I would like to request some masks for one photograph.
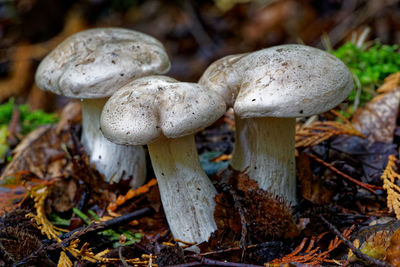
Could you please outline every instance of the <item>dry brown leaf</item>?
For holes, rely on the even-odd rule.
[[[42,184],[46,183],[46,181],[35,178],[30,173],[26,172],[19,172],[12,178],[6,180],[0,181],[0,215],[2,215],[6,212],[13,210],[19,206],[23,201],[26,197],[27,191],[26,187],[33,187]]]
[[[297,170],[298,177],[301,184],[301,191],[302,197],[306,199],[315,204],[321,205],[330,203],[333,195],[333,192],[324,187],[318,177],[314,175],[310,168],[310,158],[305,153],[301,153],[297,160],[296,166]]]
[[[60,147],[60,141],[57,136],[55,131],[56,127],[55,125],[46,125],[39,127],[26,136],[21,143],[17,146],[13,152],[13,158],[1,176],[0,180],[4,180],[8,177],[12,177],[17,173],[21,171],[28,171],[40,178],[43,178],[47,176],[52,177],[61,176],[60,172],[65,164],[65,158],[60,156],[58,160],[51,161],[51,159],[56,157],[65,153]]]
[[[76,102],[72,102],[65,107],[62,113],[60,122],[56,125],[45,125],[39,127],[27,135],[13,151],[13,158],[1,176],[0,181],[13,176],[21,171],[31,173],[40,178],[51,177],[57,177],[62,176],[63,172],[67,171],[71,168],[67,165],[66,152],[63,148],[63,143],[71,142],[70,134],[69,130],[72,124],[79,122],[80,118],[80,105]]]
[[[376,96],[369,102],[368,102],[364,108],[359,108],[354,114],[352,120],[353,125],[361,132],[372,142],[377,142],[392,143],[395,128],[399,105],[400,92],[400,88],[397,88]]]
[[[363,253],[375,259],[384,260],[386,255],[386,252],[390,244],[390,241],[394,233],[399,229],[400,225],[400,221],[394,220],[394,219],[386,223],[378,222],[374,225],[370,225],[361,229],[357,232],[352,235],[353,241],[353,245],[357,248]],[[355,262],[359,260],[349,248],[349,250],[347,259],[351,262]]]
[[[397,89],[398,86],[400,81],[400,72],[397,72],[385,78],[384,82],[376,91],[379,93],[386,93],[395,89]]]
[[[390,240],[389,245],[386,251],[386,261],[392,265],[396,267],[399,267],[400,265],[400,229],[399,229],[395,231],[395,233],[391,236]]]

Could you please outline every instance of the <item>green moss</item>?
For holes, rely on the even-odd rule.
[[[48,124],[54,123],[58,121],[58,118],[56,114],[52,114],[46,113],[41,110],[30,111],[28,105],[16,105],[13,99],[10,99],[9,101],[1,105],[0,106],[0,125],[9,125],[13,112],[14,108],[18,108],[20,115],[21,134],[26,134],[38,127],[39,125]]]
[[[347,42],[336,50],[331,52],[345,63],[352,73],[355,79],[355,88],[349,96],[349,101],[354,101],[356,97],[356,91],[358,87],[360,91],[359,100],[361,106],[365,105],[365,103],[372,99],[375,94],[375,90],[382,84],[384,79],[391,74],[400,71],[400,56],[397,45],[383,45],[378,43],[373,46],[368,48],[362,47],[357,47],[353,42]]]

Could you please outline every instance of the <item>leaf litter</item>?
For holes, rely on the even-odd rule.
[[[117,266],[163,266],[180,264],[190,266],[214,265],[219,266],[252,266],[293,264],[297,265],[346,264],[350,262],[367,265],[372,265],[349,254],[348,248],[320,218],[320,214],[338,228],[345,238],[360,243],[356,246],[361,252],[398,266],[398,221],[381,223],[384,218],[394,218],[400,205],[398,195],[397,161],[389,155],[398,156],[397,123],[400,73],[388,77],[373,99],[355,113],[351,122],[343,118],[339,119],[327,113],[320,115],[313,124],[304,126],[299,122],[296,138],[299,206],[292,209],[282,200],[258,188],[257,184],[244,174],[226,168],[232,148],[233,124],[229,113],[217,123],[196,136],[200,156],[217,189],[215,216],[218,228],[209,241],[198,245],[200,253],[184,250],[170,233],[162,208],[157,185],[150,174],[147,185],[131,191],[126,184],[110,185],[103,182],[102,176],[88,163],[88,159],[79,142],[80,122],[80,103],[74,103],[65,107],[58,124],[41,126],[23,138],[13,152],[11,161],[2,172],[0,191],[2,214],[0,221],[0,264],[9,265],[89,266],[93,262]],[[249,42],[256,42],[258,34],[274,28],[262,19],[271,10],[265,9],[238,30],[247,34],[251,32]],[[40,55],[38,47],[21,46],[18,55],[24,59],[31,53]],[[283,0],[281,5],[272,6],[282,14],[286,14],[294,2]],[[116,241],[100,233],[108,226],[120,237]],[[145,211],[130,224],[120,219],[139,211]],[[125,246],[128,233],[143,237],[140,241]],[[17,72],[27,74],[30,63],[19,59],[20,66]],[[68,232],[64,234],[55,225],[55,217],[67,221],[63,228]],[[11,79],[16,88],[23,88],[22,80],[17,83],[14,72]],[[36,219],[35,228],[28,216]],[[306,20],[312,18],[312,13],[307,12]],[[378,226],[369,225],[378,220]],[[84,27],[79,19],[78,28]],[[7,89],[6,95],[13,93]]]
[[[385,198],[381,184],[376,178],[381,176],[386,166],[388,154],[396,154],[396,145],[372,139],[364,139],[348,120],[343,123],[333,121],[317,122],[300,131],[296,138],[303,141],[298,147],[298,174],[303,201],[293,210],[282,200],[258,188],[258,184],[242,173],[227,169],[218,172],[213,179],[219,193],[216,197],[215,217],[218,229],[207,242],[199,245],[200,254],[183,250],[171,236],[162,209],[155,179],[137,190],[129,190],[123,185],[109,185],[103,182],[103,177],[91,166],[78,140],[80,115],[78,103],[73,103],[66,107],[57,125],[41,126],[26,136],[13,152],[13,158],[0,177],[5,184],[13,180],[22,190],[18,198],[10,198],[17,192],[9,191],[9,195],[0,193],[2,198],[21,202],[18,207],[26,209],[21,221],[11,228],[3,226],[4,238],[0,240],[0,244],[4,243],[10,256],[3,256],[2,261],[6,263],[39,262],[50,262],[68,266],[75,260],[112,264],[136,264],[140,266],[156,265],[163,266],[198,262],[218,265],[221,261],[276,266],[289,262],[313,265],[354,261],[354,257],[335,258],[335,251],[345,251],[335,235],[326,234],[328,230],[317,218],[320,213],[343,230],[345,238],[350,238],[348,230],[354,224],[368,229],[368,215],[377,218],[390,215],[390,210],[385,210]],[[113,226],[114,233],[120,236],[116,244],[124,245],[124,231],[141,234],[141,240],[120,250],[113,248],[111,240],[97,232],[81,234],[102,221],[109,221],[146,207],[153,212],[136,219],[136,223]],[[28,238],[30,247],[40,251],[44,234],[51,243],[38,256],[32,257],[34,249],[26,250],[17,257],[12,255],[25,246],[18,240],[12,246],[9,240]],[[76,234],[65,238],[59,229],[48,218],[51,213],[71,220],[64,231],[78,230]],[[378,230],[371,230],[371,236],[362,240],[360,250],[367,253],[371,246],[377,251],[381,243],[368,240],[378,240]],[[72,208],[95,214],[86,218],[98,222],[87,226],[82,218],[70,212]],[[205,143],[203,154],[212,147],[215,137],[204,132],[198,138]],[[223,156],[210,158],[217,163],[226,160],[231,150],[222,149]],[[397,109],[390,109],[386,112],[376,113],[387,122]],[[12,216],[16,206],[6,202],[3,208],[9,208],[3,216]],[[25,219],[29,210],[42,234]],[[40,191],[46,189],[39,200],[32,190]],[[384,247],[389,247],[391,232],[385,238]],[[373,189],[375,194],[363,190],[362,184]],[[69,239],[65,246],[55,246],[57,242],[62,244]],[[355,183],[347,179],[346,175],[359,182]],[[21,236],[13,237],[16,228]],[[370,129],[366,137],[378,129]],[[399,205],[397,198],[393,198],[393,203]],[[395,261],[393,252],[390,257]],[[225,131],[232,131],[229,126]],[[30,197],[36,199],[33,203]],[[12,247],[17,247],[14,253]]]

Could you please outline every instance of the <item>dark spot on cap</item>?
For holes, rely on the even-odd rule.
[[[130,134],[130,131],[129,131],[125,134],[128,135]]]
[[[124,77],[124,73],[120,73],[121,78],[123,75]]]
[[[100,154],[98,158],[101,159],[102,158]]]
[[[160,174],[164,176],[165,175],[163,172]]]
[[[115,64],[115,61],[114,60],[110,61],[113,63],[111,64]]]
[[[302,114],[303,114],[303,110],[300,110],[299,113]]]
[[[252,99],[252,103],[253,102],[257,99]]]

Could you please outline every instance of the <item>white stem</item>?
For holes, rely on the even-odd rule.
[[[144,183],[146,176],[146,163],[144,150],[142,146],[127,146],[114,144],[106,139],[100,131],[100,115],[107,98],[101,98],[99,99],[86,99],[82,100],[82,134],[81,141],[86,151],[90,156],[90,162],[95,164],[97,170],[105,176],[106,181],[118,183],[121,179],[126,180],[133,176],[130,185],[135,188],[139,187]]]
[[[242,171],[246,170],[250,178],[258,182],[260,188],[282,197],[293,205],[297,204],[296,197],[296,181],[295,158],[295,118],[269,118],[271,117],[259,118],[241,119],[235,116],[236,128],[236,139],[231,164],[234,169]]]
[[[210,180],[201,167],[195,144],[194,135],[189,135],[184,137],[173,139],[161,140],[148,145],[152,165],[157,178],[159,189],[164,210],[173,236],[183,241],[200,243],[208,240],[212,232],[217,229],[213,214],[215,205],[214,197],[217,193]]]

